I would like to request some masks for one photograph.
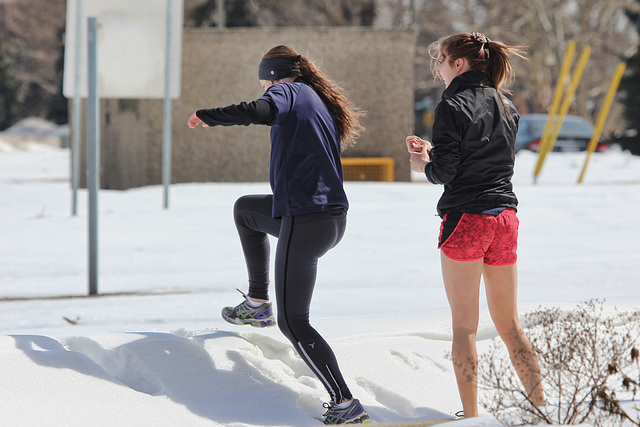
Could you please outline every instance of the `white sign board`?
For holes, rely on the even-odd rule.
[[[136,99],[157,98],[165,98],[165,65],[167,30],[167,0],[67,0],[63,93],[66,98],[74,97],[74,66],[76,59],[77,13],[79,2],[81,14],[80,39],[80,97],[87,98],[87,17],[96,17],[98,21],[97,54],[98,58],[98,93],[101,98],[132,98]],[[180,97],[182,32],[183,22],[183,0],[172,0],[171,31],[171,72],[170,93],[171,99]]]

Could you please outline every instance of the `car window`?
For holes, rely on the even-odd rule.
[[[564,122],[562,126],[560,131],[560,135],[565,136],[579,137],[586,138],[590,138],[593,133],[593,129],[588,123],[580,122]]]
[[[571,137],[590,138],[593,133],[593,127],[588,122],[576,121],[565,121],[564,120],[558,136],[565,137]],[[532,129],[532,133],[538,135],[542,135],[546,124],[546,120],[538,120],[530,122]]]

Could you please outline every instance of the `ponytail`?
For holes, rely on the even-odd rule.
[[[354,143],[364,129],[359,120],[366,112],[356,107],[346,96],[342,88],[329,80],[315,65],[312,61],[297,54],[295,50],[287,46],[280,45],[273,48],[264,55],[263,59],[282,57],[294,58],[300,63],[298,64],[301,76],[305,81],[321,98],[331,113],[337,125],[341,139],[341,145],[343,151],[350,145]]]
[[[525,58],[522,46],[511,46],[489,40],[483,33],[461,33],[440,39],[429,46],[429,53],[432,59],[431,69],[433,74],[437,77],[437,60],[444,54],[447,60],[451,63],[460,58],[464,58],[468,64],[471,70],[483,71],[487,76],[491,86],[501,93],[511,93],[502,87],[505,82],[511,83],[516,75],[510,59],[510,54],[521,58]]]

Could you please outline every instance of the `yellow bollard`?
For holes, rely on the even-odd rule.
[[[567,49],[556,86],[550,109],[548,113],[548,118],[543,131],[538,149],[538,153],[548,144],[549,134],[556,117],[556,114],[566,86],[566,81],[575,52],[575,41],[571,40],[568,43]]]
[[[579,178],[577,183],[582,183],[591,155],[595,150],[597,146],[597,142],[602,132],[603,127],[614,97],[626,67],[626,62],[620,62],[617,67],[615,73],[608,91],[603,102],[596,124],[593,134],[587,148],[587,155]]]
[[[552,150],[562,125],[564,118],[566,115],[573,100],[573,97],[580,81],[590,54],[591,49],[590,46],[585,46],[580,57],[572,78],[567,92],[564,98],[556,121],[551,135],[544,149],[539,148],[538,153],[539,153],[538,162],[534,174],[534,182],[539,174],[547,154]]]

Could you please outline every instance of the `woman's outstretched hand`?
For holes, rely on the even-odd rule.
[[[202,122],[202,120],[198,118],[195,112],[190,116],[188,123],[188,126],[191,128],[195,128],[197,125],[201,123],[202,125],[202,127],[209,127],[206,123]]]

